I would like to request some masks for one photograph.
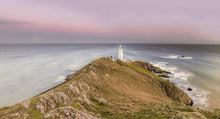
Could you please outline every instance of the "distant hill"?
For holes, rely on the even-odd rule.
[[[49,118],[77,118],[81,119],[112,118],[134,118],[159,119],[163,118],[176,119],[202,119],[211,118],[215,119],[220,118],[220,110],[215,110],[212,112],[202,110],[191,106],[193,103],[184,91],[177,87],[176,87],[174,83],[165,80],[151,72],[153,70],[162,73],[169,73],[147,63],[139,61],[122,62],[121,60],[113,61],[109,58],[100,58],[93,61],[78,71],[73,74],[67,75],[66,82],[36,96],[15,105],[8,107],[3,107],[0,111],[0,118],[28,118],[32,119]]]

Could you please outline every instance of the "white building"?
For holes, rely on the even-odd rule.
[[[120,44],[118,51],[118,59],[123,60],[123,49],[121,45]]]

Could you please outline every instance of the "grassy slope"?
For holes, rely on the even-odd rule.
[[[59,110],[59,107],[65,107],[70,106],[80,111],[87,113],[96,117],[113,118],[146,118],[150,119],[157,118],[182,118],[186,117],[199,118],[219,118],[219,109],[215,112],[209,112],[201,110],[198,110],[191,106],[187,106],[182,103],[174,101],[166,95],[166,92],[161,84],[161,83],[166,81],[147,70],[139,67],[134,64],[117,61],[117,63],[108,58],[101,58],[92,62],[74,74],[72,74],[67,77],[68,81],[61,85],[42,94],[36,96],[30,99],[30,103],[28,108],[23,107],[21,103],[15,105],[10,107],[6,108],[0,110],[0,117],[10,117],[17,112],[21,115],[28,114],[27,118],[43,118],[44,115],[50,112],[55,113],[66,116],[62,110]],[[43,113],[38,109],[36,107],[37,104],[42,104],[45,110]],[[62,100],[62,96],[57,95],[62,92],[69,98],[63,99]],[[56,105],[54,108],[52,104]]]

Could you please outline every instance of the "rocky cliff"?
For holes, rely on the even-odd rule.
[[[192,100],[180,89],[173,83],[165,80],[158,76],[153,74],[152,72],[168,73],[151,65],[151,64],[138,61],[139,62],[125,62],[118,60],[115,62],[108,58],[100,58],[95,60],[73,74],[67,75],[66,82],[34,97],[12,106],[6,107],[0,109],[0,117],[8,119],[9,118],[66,118],[93,119],[100,118],[145,118],[149,119],[160,118],[199,118],[203,119],[210,118],[220,118],[219,110],[215,110],[214,112],[209,112],[192,107]]]

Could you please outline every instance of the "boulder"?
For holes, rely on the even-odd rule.
[[[107,104],[108,103],[106,99],[102,98],[99,98],[97,99],[100,104]]]
[[[189,88],[186,90],[191,91],[192,91],[192,88]]]

